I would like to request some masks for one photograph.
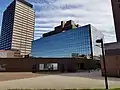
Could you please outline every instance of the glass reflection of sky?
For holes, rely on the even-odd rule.
[[[88,55],[91,54],[90,43],[90,38],[89,27],[87,24],[86,26],[80,27],[76,29],[74,29],[64,32],[54,35],[43,38],[41,38],[37,40],[33,41],[32,50],[32,55],[35,57],[71,57],[72,55],[72,53],[79,53],[79,55],[86,54],[84,55]]]

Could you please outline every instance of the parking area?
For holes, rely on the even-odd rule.
[[[18,78],[16,80],[0,81],[0,90],[9,89],[13,89],[18,88],[18,89],[22,88],[25,89],[25,88],[29,89],[33,88],[38,89],[38,88],[42,89],[45,88],[45,89],[47,88],[52,89],[50,88],[55,89],[64,89],[68,88],[72,89],[77,88],[102,88],[106,87],[104,85],[104,77],[101,77],[100,72],[96,71],[91,71],[93,72],[88,73],[90,72],[73,73],[67,73],[59,74],[61,73],[55,74],[36,74],[30,73],[32,74],[27,73],[14,73],[16,74],[6,73],[6,75],[13,75],[17,78],[21,74],[24,75],[21,77],[26,76],[27,78],[22,79],[18,79]],[[120,88],[120,78],[108,78],[109,83],[109,87],[112,88]],[[0,75],[0,78],[4,77],[3,76],[1,77]],[[16,75],[19,75],[18,76],[17,76],[15,76]],[[13,76],[12,77],[13,78],[14,78]]]
[[[40,76],[40,74],[28,72],[0,72],[0,81],[14,80],[19,79],[29,78],[36,77]]]

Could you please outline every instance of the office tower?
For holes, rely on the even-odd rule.
[[[27,55],[31,53],[31,43],[33,39],[34,25],[35,14],[33,9],[33,5],[32,5],[29,3],[23,0],[14,0],[6,9],[3,14],[3,19],[1,33],[1,42],[0,49],[2,50],[6,50],[15,49],[20,50],[20,54],[23,55]]]
[[[52,35],[47,36],[45,37],[41,37],[41,38],[36,40],[32,42],[32,56],[35,57],[41,57],[46,58],[44,57],[53,58],[61,58],[66,57],[64,58],[68,57],[66,58],[75,57],[81,57],[85,56],[93,59],[100,56],[101,54],[101,48],[97,46],[96,45],[96,40],[99,39],[103,38],[103,34],[91,25],[86,25],[84,26],[83,26],[71,29],[65,30],[62,32]]]
[[[120,0],[111,0],[112,7],[113,13],[114,22],[116,35],[117,41],[120,41]]]

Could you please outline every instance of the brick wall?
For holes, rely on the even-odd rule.
[[[26,71],[32,71],[32,67],[34,64],[37,65],[37,71],[39,71],[38,68],[39,64],[55,63],[58,63],[59,70],[59,72],[61,68],[61,64],[62,66],[63,64],[66,71],[69,70],[76,71],[76,64],[79,63],[84,63],[85,70],[86,69],[88,69],[93,67],[94,66],[95,68],[95,64],[96,62],[92,60],[87,60],[71,58],[8,58],[4,59],[6,58],[2,59],[1,57],[0,61],[0,65],[5,64],[7,65],[3,66],[7,69],[4,71],[23,71],[21,72]]]
[[[110,76],[120,77],[120,55],[115,55],[111,56],[105,56],[105,60],[107,72],[107,75]],[[102,75],[104,75],[104,72],[103,61],[101,57],[101,65]]]

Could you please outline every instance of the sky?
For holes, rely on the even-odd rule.
[[[29,2],[32,4],[33,4],[35,12],[35,26],[34,39],[37,39],[41,37],[43,33],[45,33],[54,30],[54,27],[61,24],[60,23],[61,21],[74,20],[76,24],[77,23],[82,26],[87,24],[91,24],[104,34],[105,41],[106,43],[111,42],[115,42],[116,40],[114,25],[112,13],[111,0],[26,0]],[[2,21],[2,14],[5,9],[13,0],[0,0],[0,27],[1,29]]]

